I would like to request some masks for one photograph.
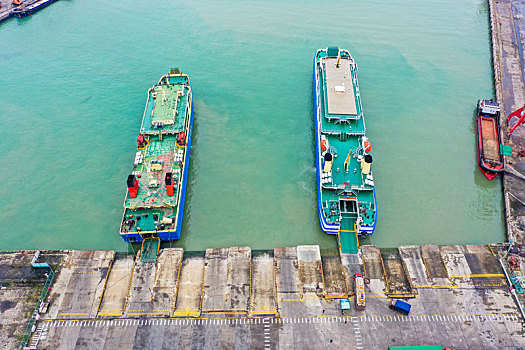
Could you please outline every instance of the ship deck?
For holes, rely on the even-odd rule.
[[[121,232],[127,241],[140,242],[143,237],[139,234],[152,233],[159,234],[162,240],[178,239],[177,235],[173,236],[171,232],[177,231],[181,222],[179,215],[184,198],[184,185],[190,140],[191,130],[191,90],[187,75],[171,73],[162,77],[160,81],[149,90],[140,133],[144,135],[144,141],[136,152],[133,171],[134,180],[138,180],[138,189],[135,199],[131,197],[128,189],[124,203],[125,211],[121,228]],[[168,172],[172,174],[173,195],[169,196],[166,176]],[[161,232],[170,233],[162,237]]]
[[[347,115],[357,115],[357,109],[355,96],[350,67],[346,59],[341,59],[340,62],[339,67],[337,67],[337,58],[325,58],[325,64],[328,110],[328,114]]]
[[[341,141],[338,137],[328,136],[327,138],[332,150],[337,150],[337,156],[333,158],[332,172],[333,186],[335,187],[344,185],[347,189],[353,189],[359,202],[364,205],[366,203],[370,204],[374,203],[373,187],[363,184],[366,176],[362,174],[359,161],[351,155],[348,164],[348,173],[345,169],[344,164],[349,153],[354,151],[359,147],[360,143],[359,137],[352,137],[345,141]],[[333,195],[335,189],[323,188],[322,193],[323,201],[338,200],[338,197]],[[368,211],[366,215],[363,212],[363,223],[372,225],[375,219],[375,215],[371,215]],[[372,208],[368,206],[367,211]]]
[[[499,143],[497,138],[496,119],[490,118],[482,117],[481,122],[481,128],[483,144],[483,154],[484,158],[489,160],[500,161],[500,156]]]
[[[181,173],[181,168],[178,163],[174,162],[175,155],[178,150],[185,150],[177,145],[175,136],[168,135],[163,137],[163,141],[150,139],[150,142],[146,148],[140,151],[144,157],[142,163],[135,168],[135,172],[142,174],[139,180],[139,190],[136,198],[130,198],[128,194],[124,205],[126,208],[151,207],[157,207],[166,205],[171,206],[176,205],[177,196],[168,197],[164,184],[164,178],[166,173],[173,172],[175,177],[178,179]]]
[[[367,233],[371,233],[370,228],[374,226],[376,215],[374,187],[366,181],[367,175],[362,173],[361,164],[356,157],[365,155],[361,145],[366,132],[365,122],[362,113],[356,72],[357,68],[350,57],[342,57],[337,68],[337,57],[326,57],[326,52],[321,52],[317,59],[322,65],[316,65],[318,71],[321,97],[319,102],[321,107],[320,120],[320,133],[327,139],[329,146],[329,151],[333,156],[331,171],[323,172],[323,166],[324,162],[321,158],[319,173],[321,185],[321,203],[325,216],[326,222],[330,225],[335,225],[339,223],[339,213],[331,214],[332,205],[339,205],[340,197],[356,197],[359,207],[358,214],[362,219],[362,225],[368,226]],[[325,181],[327,174],[329,181]]]
[[[164,133],[162,134],[176,133],[183,130],[185,126],[185,119],[186,109],[191,106],[191,98],[188,94],[189,90],[189,81],[184,77],[170,77],[170,85],[166,84],[158,85],[154,86],[148,93],[148,99],[141,127],[141,132],[148,134],[153,134]],[[155,127],[155,123],[160,123],[164,124],[162,128]],[[153,98],[154,94],[156,98]]]

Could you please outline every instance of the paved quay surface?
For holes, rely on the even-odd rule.
[[[505,156],[506,170],[503,176],[503,185],[506,223],[508,240],[513,242],[512,246],[506,251],[501,251],[499,256],[508,276],[509,283],[513,283],[515,296],[524,308],[525,302],[523,291],[525,284],[521,278],[524,274],[522,267],[525,263],[525,193],[524,189],[525,181],[525,157],[519,155],[520,151],[525,150],[525,125],[519,126],[510,137],[507,135],[510,128],[506,120],[508,115],[517,109],[523,107],[525,102],[525,61],[523,48],[525,44],[525,2],[513,0],[489,0],[495,90],[497,99],[502,105],[500,124],[502,143],[513,147],[512,156]]]
[[[17,7],[18,6],[16,6],[12,4],[12,0],[0,0],[2,4],[2,7],[0,7],[0,23],[12,17],[11,12],[11,11]],[[27,5],[26,6],[41,2],[48,1],[46,0],[23,0],[23,4]]]
[[[504,156],[507,170],[503,176],[505,211],[507,230],[507,235],[514,238],[515,244],[525,250],[525,194],[523,190],[525,175],[525,157],[520,156],[519,152],[525,149],[525,125],[519,126],[510,137],[506,136],[510,128],[506,121],[507,116],[516,109],[524,106],[525,100],[525,87],[524,82],[525,62],[523,49],[525,45],[525,5],[524,1],[508,0],[489,0],[492,44],[496,97],[502,105],[502,110],[500,122],[502,142],[513,147],[512,156]]]
[[[305,246],[277,248],[272,251],[253,252],[247,247],[212,249],[198,253],[169,248],[161,250],[156,262],[141,262],[139,256],[122,256],[110,251],[64,252],[55,282],[48,298],[50,304],[47,312],[43,312],[30,342],[40,349],[167,349],[176,344],[178,348],[201,349],[233,348],[238,349],[386,349],[390,346],[436,344],[455,349],[516,349],[525,347],[525,338],[522,319],[497,258],[502,247],[490,246],[445,246],[423,245],[381,250],[374,246],[362,246],[360,255],[352,258],[320,254],[319,246]],[[354,311],[350,271],[345,264],[356,271],[360,261],[366,278],[366,310]],[[29,315],[15,308],[1,311],[0,323],[9,318],[18,322],[18,327],[22,329]],[[389,308],[392,297],[403,297],[413,306],[410,315],[403,315]],[[0,306],[19,291],[13,285],[7,285],[0,293]],[[350,298],[352,310],[341,312],[340,298]],[[10,333],[11,342],[5,348],[17,348],[16,336]],[[30,314],[35,305],[27,300],[26,308]],[[13,256],[5,255],[6,263],[13,260]],[[0,273],[3,261],[0,253]],[[37,287],[31,293],[39,295]]]
[[[48,268],[33,268],[30,263],[36,251],[14,251],[12,252],[0,252],[0,349],[17,349],[20,343],[21,338],[25,332],[29,317],[35,308],[41,291],[47,278]],[[48,251],[45,255],[45,259],[51,266],[55,266],[61,263],[68,255],[68,251]]]

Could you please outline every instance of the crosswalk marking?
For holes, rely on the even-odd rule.
[[[136,319],[123,319],[107,320],[103,319],[81,320],[53,320],[47,321],[48,327],[111,327],[170,326],[203,325],[213,325],[217,326],[228,325],[244,325],[248,324],[257,325],[264,325],[265,330],[270,328],[270,323],[293,324],[323,324],[351,322],[355,329],[359,328],[361,323],[420,322],[442,323],[446,322],[461,323],[468,321],[484,322],[488,321],[503,322],[518,322],[522,319],[516,314],[496,314],[482,315],[478,314],[470,315],[463,314],[459,315],[413,315],[409,316],[399,315],[378,315],[358,317],[325,316],[307,317],[288,317],[275,319],[271,318],[257,318],[253,319],[241,318],[236,318],[226,319],[222,318],[208,319]]]

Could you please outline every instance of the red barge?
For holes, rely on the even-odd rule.
[[[476,123],[477,139],[477,145],[478,165],[482,173],[490,180],[494,179],[498,173],[503,171],[504,167],[503,157],[500,152],[499,118],[500,112],[500,106],[499,102],[491,100],[479,100],[477,107],[477,119]]]

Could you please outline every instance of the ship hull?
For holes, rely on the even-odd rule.
[[[492,116],[488,115],[484,115],[481,111],[480,102],[478,104],[476,115],[476,131],[477,145],[476,150],[478,167],[480,170],[488,180],[492,180],[497,177],[498,173],[503,171],[504,167],[503,157],[500,153],[499,122],[497,114]]]
[[[325,233],[336,235],[340,232],[341,225],[328,222],[326,213],[323,209],[322,178],[321,174],[322,170],[321,157],[322,152],[321,147],[322,113],[320,95],[320,82],[319,73],[317,67],[317,58],[318,52],[313,61],[313,97],[314,103],[315,125],[316,179],[317,200],[318,218],[321,230]],[[368,225],[360,225],[358,232],[359,235],[371,235],[374,233],[377,221],[377,202],[375,188],[372,189],[373,201],[373,205],[375,209],[375,217],[373,223]]]
[[[145,135],[150,138],[145,148],[137,148],[145,154],[151,142],[157,144],[168,143],[166,147],[158,158],[163,159],[161,163],[168,163],[177,152],[184,148],[184,157],[172,162],[179,164],[177,168],[183,167],[177,182],[176,190],[171,195],[167,194],[168,189],[160,185],[158,193],[163,193],[158,196],[168,201],[164,204],[163,200],[146,207],[142,205],[130,205],[130,196],[129,183],[124,203],[125,208],[120,231],[121,236],[127,243],[140,243],[145,239],[151,237],[157,237],[162,241],[174,241],[180,239],[183,222],[186,192],[188,177],[191,145],[193,128],[194,108],[191,85],[188,80],[187,85],[189,92],[187,98],[189,109],[184,119],[185,127],[174,130],[175,126],[171,126],[172,130],[159,131],[150,129],[150,135],[147,129]],[[160,224],[161,219],[155,219],[154,226],[149,226],[149,230],[139,230],[139,224],[164,211],[164,217],[168,217],[174,220],[167,228]],[[144,127],[152,124],[152,120],[146,120],[147,116],[153,115],[154,108],[149,107],[150,102],[154,105],[155,101],[150,100],[152,95],[151,90],[160,85],[161,81],[148,92],[148,102],[145,109],[141,133],[144,133]],[[184,146],[177,146],[179,142],[173,143],[175,134],[179,138],[181,133],[185,135],[185,141]],[[174,164],[172,168],[162,169],[160,178],[164,180],[165,173],[172,173],[176,168]],[[143,194],[146,190],[149,197],[149,189],[143,185],[140,190]],[[151,164],[156,163],[156,158],[146,158]],[[150,171],[145,172],[143,167],[143,175],[147,175]],[[130,225],[130,220],[136,220]],[[160,104],[165,105],[164,99]],[[137,217],[142,218],[140,222]],[[167,81],[172,76],[168,76]]]

